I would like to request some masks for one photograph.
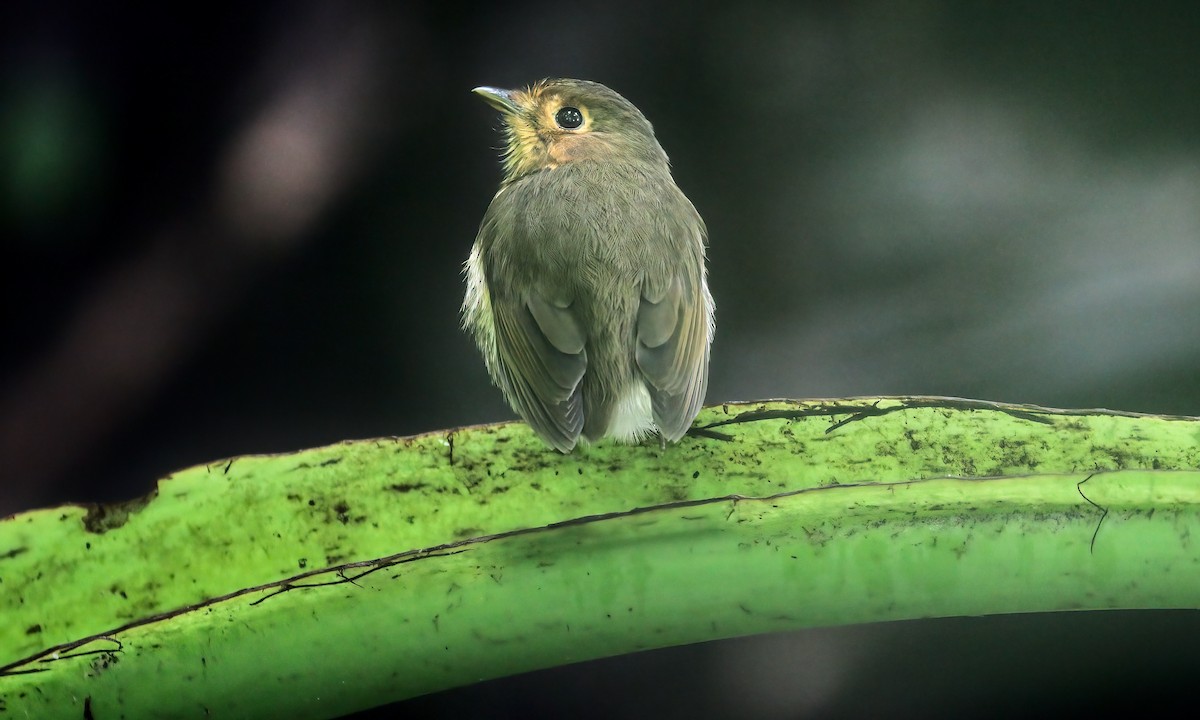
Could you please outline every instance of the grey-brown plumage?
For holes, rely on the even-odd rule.
[[[463,306],[464,324],[476,337],[492,377],[512,406],[547,443],[566,453],[584,436],[588,441],[610,436],[629,443],[655,432],[674,442],[686,432],[705,398],[714,307],[706,284],[704,222],[672,179],[667,158],[643,115],[622,96],[595,82],[561,79],[543,81],[519,92],[477,87],[476,92],[502,111],[508,143],[503,182],[486,213],[466,268],[467,291]]]

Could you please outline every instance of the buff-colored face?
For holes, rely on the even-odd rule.
[[[619,95],[597,84],[570,80],[545,80],[520,90],[503,90],[487,87],[475,88],[475,92],[501,112],[506,125],[507,146],[505,156],[506,182],[536,171],[553,169],[567,163],[583,160],[645,159],[666,161],[654,137],[651,127],[639,111]]]

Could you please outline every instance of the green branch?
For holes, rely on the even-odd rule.
[[[804,627],[922,617],[1081,609],[1200,607],[1200,478],[1200,419],[1057,410],[937,398],[872,399],[730,405],[706,409],[699,430],[675,447],[594,445],[567,457],[547,450],[520,424],[493,425],[405,438],[350,442],[292,454],[236,458],[175,473],[147,498],[113,507],[56,507],[0,520],[0,716],[25,717],[328,717],[485,678],[653,647]]]

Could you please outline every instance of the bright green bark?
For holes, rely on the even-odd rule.
[[[673,447],[600,445],[565,457],[546,449],[519,423],[406,438],[353,442],[286,455],[238,458],[182,471],[160,483],[156,496],[121,513],[70,507],[21,514],[0,523],[0,717],[81,717],[85,702],[96,716],[326,717],[483,678],[651,647],[803,627],[918,617],[1076,609],[1200,607],[1200,480],[1200,420],[1085,411],[1071,413],[923,397],[723,406],[704,411],[700,423],[727,423]]]

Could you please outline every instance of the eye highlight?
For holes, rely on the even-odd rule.
[[[564,106],[558,110],[555,116],[555,120],[559,126],[565,129],[575,129],[579,127],[583,124],[583,115],[579,109],[571,106]]]

